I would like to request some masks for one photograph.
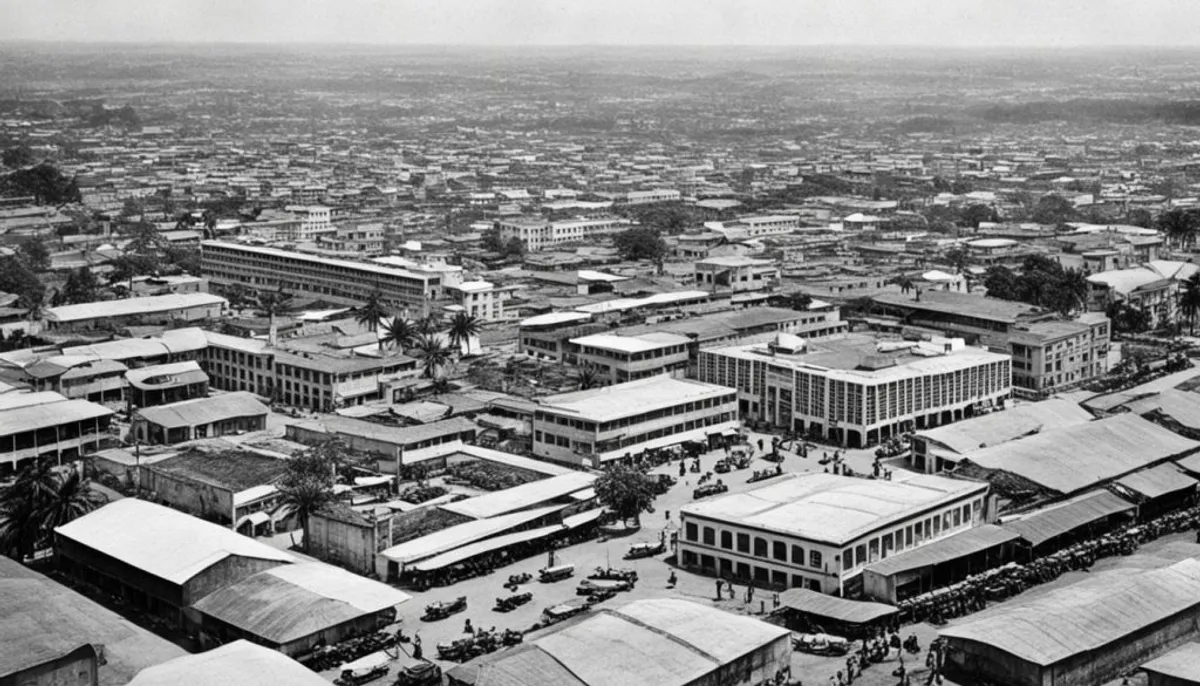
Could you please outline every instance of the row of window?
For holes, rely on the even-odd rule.
[[[602,433],[629,426],[634,426],[665,417],[687,414],[701,410],[715,408],[734,403],[736,395],[730,395],[699,400],[602,423],[597,426],[596,422],[568,417],[539,410],[534,417],[536,421],[564,426],[583,431]]]
[[[733,421],[735,414],[728,412],[696,419],[666,427],[661,427],[648,432],[594,443],[590,441],[572,441],[567,437],[540,430],[534,431],[534,442],[571,449],[586,454],[611,452],[650,441],[725,422]]]
[[[699,526],[694,522],[686,522],[685,527],[685,540],[694,542],[698,541],[706,545],[719,547],[724,549],[799,566],[809,566],[816,569],[823,569],[823,554],[816,549],[806,551],[802,546],[794,544],[790,545],[778,540],[770,541],[760,536],[752,536],[748,533],[735,533],[724,530],[719,531],[719,545],[716,543],[718,534],[713,526]]]

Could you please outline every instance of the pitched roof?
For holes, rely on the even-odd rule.
[[[282,653],[242,640],[233,642],[196,655],[186,655],[157,666],[144,669],[128,686],[176,686],[180,684],[191,686],[328,686],[328,681]]]
[[[231,556],[235,556],[289,563],[296,561],[291,555],[228,529],[167,507],[133,498],[126,498],[108,504],[55,530],[57,535],[98,551],[126,564],[175,584],[183,584],[200,572],[219,561]]]
[[[1093,421],[1093,416],[1076,403],[1065,399],[1055,398],[1039,402],[1019,405],[1011,409],[993,413],[918,432],[917,436],[945,446],[958,453],[965,453],[1020,438],[1027,435]]]
[[[921,546],[894,554],[887,558],[868,565],[864,570],[877,574],[886,576],[949,562],[1014,541],[1020,537],[1018,533],[990,524],[983,524]]]
[[[168,428],[199,426],[236,418],[265,415],[270,411],[252,393],[241,391],[204,398],[199,398],[170,404],[137,409],[136,414],[151,423]]]
[[[1070,586],[1054,590],[1028,600],[1019,598],[983,611],[942,630],[939,635],[951,641],[970,641],[993,647],[1039,666],[1049,666],[1084,652],[1100,650],[1143,628],[1185,612],[1193,612],[1200,603],[1200,560],[1186,559],[1168,567],[1151,570],[1138,569],[1116,570],[1095,574]]]
[[[1135,506],[1112,492],[1105,490],[1098,490],[1063,503],[1030,513],[1020,518],[1003,523],[1002,527],[1018,534],[1032,545],[1037,546],[1051,539],[1112,515],[1134,510]]]
[[[793,610],[851,624],[867,623],[898,613],[898,608],[887,604],[844,599],[804,588],[792,588],[780,594],[780,603]]]

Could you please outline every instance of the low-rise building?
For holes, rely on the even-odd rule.
[[[633,226],[633,220],[619,217],[585,218],[553,221],[548,219],[523,217],[498,222],[497,226],[502,240],[507,241],[514,239],[520,240],[527,251],[534,252],[563,243],[589,241],[601,237],[619,233]]]
[[[53,307],[45,310],[44,321],[48,330],[52,332],[82,331],[99,328],[116,328],[139,325],[176,325],[180,323],[218,319],[227,303],[224,298],[213,294],[198,293],[181,293]]]
[[[294,422],[286,427],[286,436],[291,440],[309,445],[316,445],[330,438],[339,438],[350,448],[359,452],[379,454],[379,470],[395,473],[398,465],[407,464],[408,460],[418,461],[429,454],[444,454],[449,448],[473,441],[479,428],[471,421],[462,417],[455,417],[441,421],[412,426],[397,426],[329,414],[317,420]]]
[[[684,506],[680,512],[682,528],[679,544],[681,565],[703,573],[753,583],[758,587],[798,587],[856,598],[862,591],[862,570],[866,565],[899,552],[919,547],[984,522],[988,484],[919,474],[903,480],[870,480],[840,475],[812,473],[791,475],[745,493],[731,494]]]
[[[715,293],[727,292],[736,295],[756,292],[764,295],[778,288],[780,280],[780,269],[773,261],[746,257],[712,257],[695,262],[695,281],[696,287]]]
[[[567,356],[567,363],[595,370],[604,383],[620,383],[663,374],[678,377],[685,376],[688,368],[690,339],[672,333],[647,333],[635,335],[624,335],[605,333],[598,333],[569,341],[572,345],[577,347],[577,352]]]
[[[237,640],[199,654],[183,656],[143,670],[130,682],[128,686],[177,686],[185,683],[191,686],[326,686],[329,682],[296,661],[277,651],[243,640]]]
[[[9,393],[0,398],[0,476],[11,475],[36,459],[44,459],[62,463],[108,447],[115,437],[109,432],[113,411],[103,406],[82,399],[69,399],[54,391],[27,393]]]
[[[505,303],[512,298],[512,294],[516,287],[498,287],[493,283],[485,281],[471,281],[460,284],[452,289],[458,293],[458,299],[457,306],[464,312],[485,322],[502,321],[510,318],[510,312],[506,310]]]
[[[678,444],[690,440],[704,440],[710,435],[733,430],[739,425],[736,403],[736,393],[733,389],[696,381],[658,376],[606,387],[538,398],[533,423],[533,451],[536,456],[561,462],[597,467],[608,461],[623,458],[649,449]]]
[[[129,385],[128,400],[130,407],[139,408],[174,403],[180,401],[206,397],[208,393],[209,378],[197,361],[190,360],[182,362],[160,365],[154,365],[125,371],[125,379]]]
[[[214,438],[229,434],[234,434],[265,429],[269,409],[252,394],[247,392],[232,392],[217,396],[188,400],[165,405],[139,408],[133,412],[130,433],[134,440],[152,444],[172,444],[204,438]]]

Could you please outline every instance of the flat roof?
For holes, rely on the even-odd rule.
[[[178,657],[162,664],[144,669],[130,682],[128,686],[177,686],[182,683],[191,686],[328,686],[329,682],[291,658],[277,651],[241,639],[202,653]]]
[[[82,321],[95,319],[124,317],[198,307],[205,307],[223,305],[227,302],[225,298],[210,293],[174,293],[162,295],[123,299],[61,306],[47,309],[44,316],[47,320],[58,322]]]
[[[167,428],[192,427],[237,418],[264,415],[269,414],[269,408],[257,399],[254,394],[244,391],[238,391],[210,397],[182,401],[170,404],[140,408],[135,412],[148,422]]]
[[[886,292],[871,296],[876,301],[884,304],[934,312],[951,314],[1006,323],[1014,323],[1020,319],[1033,315],[1042,314],[1040,308],[1019,302],[949,291],[931,290],[922,292],[919,296]]]
[[[690,342],[689,338],[669,333],[656,333],[625,335],[602,333],[571,339],[571,343],[583,346],[626,353],[633,353],[644,352],[679,345],[684,345]]]
[[[576,492],[590,488],[596,480],[596,475],[584,472],[571,471],[571,473],[540,480],[442,505],[441,509],[477,519],[483,519],[519,510],[564,497]]]
[[[813,473],[809,474],[792,474],[755,489],[682,506],[681,513],[835,545],[847,544],[866,534],[947,503],[987,491],[988,484],[921,474],[913,475],[905,480],[871,480],[832,474]]]
[[[596,421],[603,421],[640,414],[655,409],[675,406],[696,400],[730,395],[734,393],[733,389],[688,379],[678,379],[665,375],[661,375],[609,386],[549,396],[537,399],[540,410],[563,414],[568,414]]]
[[[426,273],[386,266],[382,264],[361,262],[331,258],[268,247],[209,240],[201,243],[202,249],[210,247],[226,248],[259,254],[298,260],[306,262],[381,275],[398,277],[426,281],[441,275],[432,272]]]
[[[1082,653],[1100,650],[1142,629],[1183,613],[1193,613],[1200,602],[1200,560],[1186,559],[1168,567],[1156,569],[1123,569],[1094,573],[1068,586],[1026,599],[1022,596],[987,609],[942,629],[938,634],[951,642],[968,641],[992,647],[1035,665],[1050,666]]]
[[[109,556],[120,562],[175,584],[182,585],[201,571],[231,555],[287,563],[295,562],[295,558],[287,553],[218,525],[170,508],[134,498],[124,498],[110,503],[55,530],[56,534]]]
[[[181,648],[126,619],[69,588],[6,557],[0,556],[0,645],[0,678],[59,657],[85,644],[103,646],[106,662],[98,668],[100,686],[123,686],[141,670],[186,655]]]

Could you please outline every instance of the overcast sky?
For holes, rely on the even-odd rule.
[[[826,45],[1033,46],[1200,45],[1200,0],[0,0],[0,40],[160,42],[312,42],[426,44],[556,45],[624,44],[629,45]]]

